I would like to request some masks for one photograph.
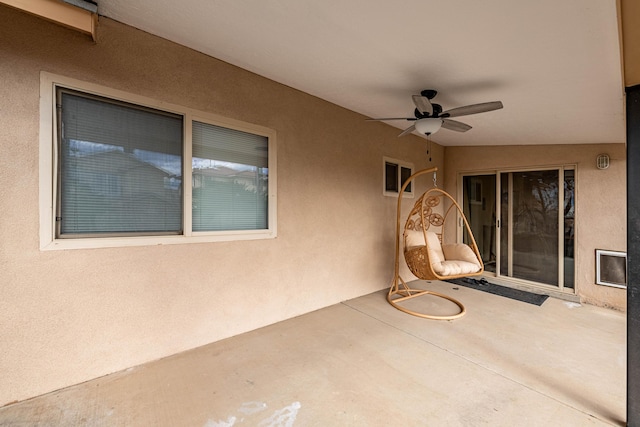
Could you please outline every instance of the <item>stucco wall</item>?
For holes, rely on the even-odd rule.
[[[575,253],[576,271],[575,282],[576,290],[582,301],[597,305],[610,307],[622,310],[626,309],[626,290],[595,284],[595,249],[626,251],[626,149],[624,144],[587,144],[583,145],[472,147],[445,147],[445,164],[447,191],[456,192],[458,172],[490,171],[502,168],[525,168],[572,164],[577,165],[576,176],[576,216]],[[604,171],[596,168],[596,156],[602,153],[610,154],[610,167]]]
[[[86,36],[0,5],[0,143],[4,151],[0,159],[0,208],[4,219],[0,223],[0,347],[0,406],[202,345],[389,286],[393,271],[395,211],[396,199],[382,195],[382,157],[387,156],[414,163],[417,168],[427,167],[424,140],[411,135],[398,141],[397,130],[381,123],[364,122],[364,117],[324,101],[108,19],[101,18],[96,45]],[[38,177],[39,80],[41,70],[275,129],[278,147],[278,238],[269,240],[44,252],[39,250]],[[433,165],[442,165],[444,149],[436,145]],[[430,182],[418,182],[418,191]]]

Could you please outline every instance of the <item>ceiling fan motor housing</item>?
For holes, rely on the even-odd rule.
[[[441,105],[439,104],[431,104],[433,108],[433,110],[432,114],[420,112],[417,108],[414,110],[414,114],[417,119],[432,117],[439,117],[443,110]]]
[[[423,90],[422,92],[421,90],[421,95],[429,99],[430,100],[434,98],[437,94],[437,91],[435,90]]]

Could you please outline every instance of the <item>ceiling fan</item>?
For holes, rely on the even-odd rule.
[[[421,95],[413,95],[412,98],[416,108],[414,112],[415,117],[405,118],[376,118],[366,119],[369,121],[377,121],[400,120],[414,121],[416,122],[397,136],[401,137],[417,130],[420,134],[430,135],[438,131],[441,127],[450,130],[461,132],[465,132],[473,128],[464,123],[449,118],[481,113],[503,108],[502,101],[497,101],[475,104],[454,108],[449,110],[443,111],[441,105],[430,102],[437,94],[436,90],[429,89],[421,91]]]

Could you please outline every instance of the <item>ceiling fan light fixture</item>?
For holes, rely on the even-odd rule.
[[[415,129],[421,134],[430,135],[436,132],[441,128],[442,124],[442,119],[438,118],[424,118],[416,121],[415,125]]]
[[[453,117],[464,116],[492,111],[503,108],[503,105],[501,101],[488,102],[468,105],[451,109],[444,111],[440,105],[431,102],[431,98],[435,97],[438,92],[434,90],[423,90],[420,95],[413,95],[412,99],[415,106],[414,117],[371,118],[366,120],[377,121],[406,120],[415,123],[404,130],[397,137],[401,137],[416,131],[424,135],[429,136],[438,131],[441,127],[447,130],[459,132],[467,132],[473,127],[468,124],[450,119]]]

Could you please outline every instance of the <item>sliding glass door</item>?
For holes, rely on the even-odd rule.
[[[573,168],[553,168],[541,170],[500,171],[489,174],[463,176],[463,210],[469,222],[485,264],[485,270],[501,277],[517,279],[562,288],[573,288],[573,226],[575,214],[574,201],[575,176]],[[464,241],[468,243],[468,236],[463,236]]]

